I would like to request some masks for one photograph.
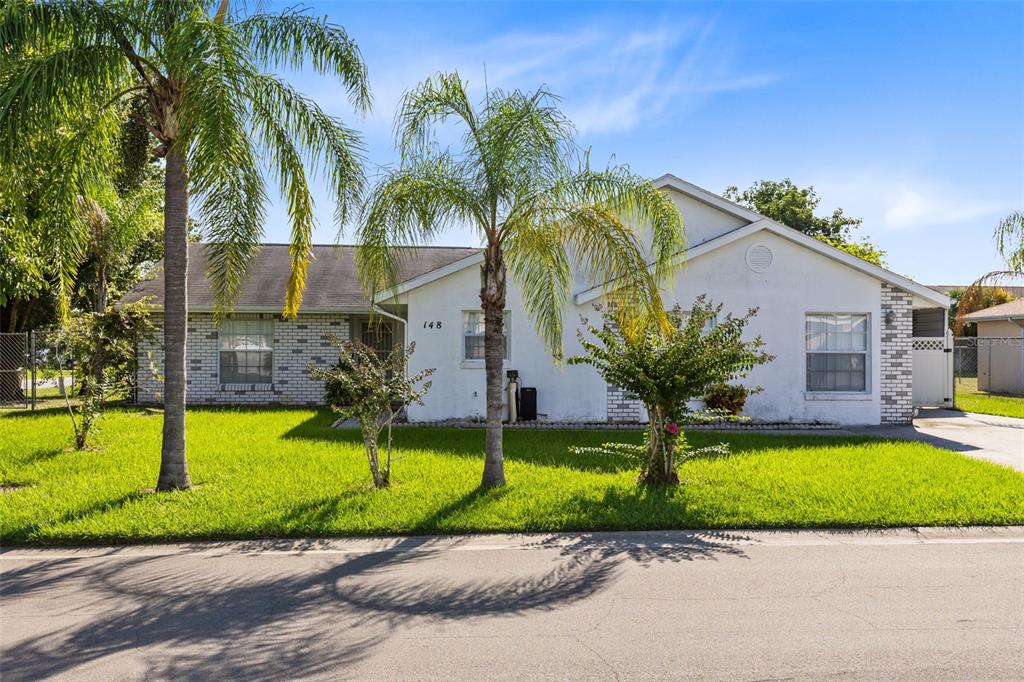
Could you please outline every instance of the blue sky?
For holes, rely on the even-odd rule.
[[[356,116],[337,85],[304,72],[288,76],[303,91],[365,134],[370,169],[395,160],[390,123],[402,91],[438,70],[458,70],[476,94],[483,93],[484,70],[490,87],[532,89],[544,83],[562,98],[563,108],[577,125],[579,141],[599,163],[613,158],[652,178],[670,172],[719,194],[728,185],[748,186],[755,179],[791,177],[799,185],[814,185],[822,197],[822,212],[838,207],[866,221],[859,231],[887,250],[889,268],[925,283],[962,283],[998,266],[991,234],[1001,215],[1024,207],[1024,3],[795,3],[665,4],[655,3],[306,3],[309,11],[344,26],[359,45],[369,66],[375,109],[365,120]],[[318,243],[337,239],[327,196],[318,192]],[[287,223],[279,201],[271,211],[266,240],[287,241]],[[440,244],[476,244],[473,233],[453,230]]]

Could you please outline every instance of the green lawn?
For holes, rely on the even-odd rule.
[[[66,415],[56,411],[0,415],[0,538],[5,543],[63,543],[213,538],[553,530],[926,525],[1024,523],[1024,477],[1011,470],[924,445],[853,438],[694,433],[690,441],[698,445],[729,441],[733,455],[689,462],[680,471],[684,484],[677,489],[649,491],[638,487],[633,465],[604,456],[574,456],[566,451],[571,444],[596,444],[611,438],[638,439],[636,434],[616,432],[512,431],[506,433],[508,487],[494,491],[480,491],[483,431],[413,428],[398,430],[393,489],[378,492],[368,486],[369,475],[355,431],[329,429],[331,414],[309,410],[190,410],[189,427],[190,463],[195,489],[166,495],[149,492],[157,476],[161,417],[130,409],[111,411],[100,423],[94,450],[79,453],[67,449],[70,433]]]
[[[1024,418],[1024,397],[988,393],[977,390],[977,378],[958,378],[955,383],[955,404],[958,409],[969,412],[1012,417]]]

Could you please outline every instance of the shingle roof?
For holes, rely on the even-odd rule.
[[[1023,298],[976,311],[965,316],[965,320],[972,322],[987,320],[995,320],[1024,318],[1024,298]]]
[[[312,247],[313,259],[309,267],[302,307],[303,311],[368,311],[370,303],[361,286],[354,258],[355,247],[346,245],[318,245]],[[257,254],[235,302],[234,310],[258,309],[265,310],[282,308],[290,269],[290,258],[287,244],[264,244]],[[398,282],[406,281],[475,254],[480,249],[461,247],[404,247]],[[190,310],[208,310],[213,308],[214,298],[206,274],[206,249],[204,244],[190,244],[187,288]],[[148,296],[153,306],[162,307],[164,287],[161,261],[152,278],[141,281],[121,299],[121,303],[131,303]]]

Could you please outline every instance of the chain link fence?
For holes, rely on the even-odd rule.
[[[954,343],[954,371],[957,385],[981,392],[1019,396],[1024,395],[1024,340],[1020,337],[957,337]]]
[[[54,399],[62,400],[66,397],[74,397],[76,390],[70,360],[61,352],[55,332],[46,329],[27,332],[0,333],[0,407],[11,408],[35,408],[41,403]]]
[[[978,339],[975,337],[957,337],[954,341],[954,373],[957,378],[976,378],[978,369]]]

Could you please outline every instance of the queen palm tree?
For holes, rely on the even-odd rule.
[[[485,321],[486,425],[484,487],[503,486],[502,413],[503,312],[505,307],[508,271],[521,288],[525,307],[553,355],[560,360],[563,333],[562,314],[567,304],[574,264],[595,282],[616,282],[619,309],[634,319],[643,312],[664,315],[657,283],[684,245],[681,217],[672,203],[648,181],[619,166],[593,171],[586,157],[580,160],[571,125],[557,107],[557,100],[544,87],[532,92],[489,90],[476,110],[458,73],[441,73],[407,92],[400,104],[395,126],[401,165],[385,173],[370,194],[358,232],[358,262],[365,287],[373,297],[393,287],[401,253],[394,246],[428,241],[455,225],[471,225],[484,243],[480,300]],[[456,123],[464,132],[458,149],[438,150],[433,133],[447,120]],[[651,272],[643,239],[650,239]]]
[[[984,307],[985,290],[1007,280],[1013,280],[1024,277],[1024,211],[1014,211],[1001,220],[994,233],[997,252],[1004,262],[1004,269],[987,273],[967,287],[960,296],[957,307],[957,315],[954,325],[954,333],[958,336],[963,333],[966,315]]]
[[[308,185],[307,166],[324,176],[337,202],[336,218],[342,223],[363,188],[359,137],[269,70],[311,65],[318,73],[339,79],[356,109],[366,112],[370,103],[366,69],[357,48],[341,28],[296,10],[245,16],[231,11],[228,0],[72,0],[32,2],[13,0],[0,8],[0,45],[12,58],[0,70],[0,162],[17,154],[19,140],[32,131],[61,129],[68,119],[85,111],[87,120],[63,148],[65,177],[57,191],[72,196],[88,195],[84,185],[103,172],[89,153],[102,131],[113,129],[108,112],[141,95],[147,103],[140,114],[156,141],[155,154],[165,160],[164,198],[165,282],[164,319],[165,378],[163,439],[158,491],[190,487],[185,448],[185,382],[187,235],[190,200],[195,198],[208,247],[209,272],[221,313],[228,310],[261,239],[267,197],[264,167],[284,195],[291,220],[291,275],[283,301],[286,316],[298,312],[311,251],[313,204]],[[79,256],[89,236],[74,218],[74,201],[54,196],[54,229]]]

